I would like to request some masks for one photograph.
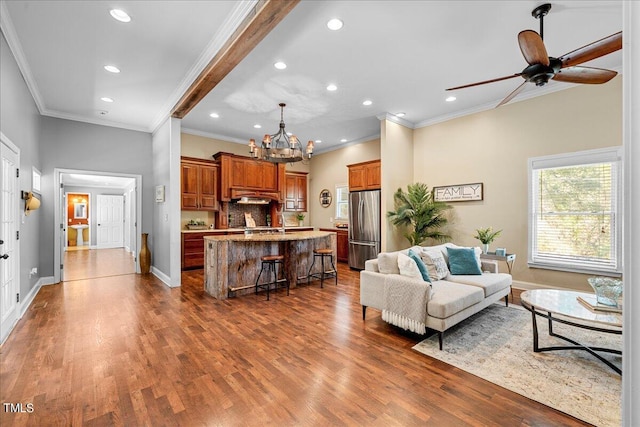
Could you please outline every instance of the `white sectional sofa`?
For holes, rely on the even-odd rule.
[[[364,322],[367,306],[381,310],[384,320],[399,327],[424,335],[427,328],[438,332],[440,349],[442,350],[444,331],[502,298],[507,306],[512,279],[510,274],[498,273],[497,261],[480,261],[478,247],[476,258],[482,274],[468,275],[454,275],[447,271],[434,274],[434,264],[429,265],[431,283],[418,278],[401,275],[397,265],[399,253],[407,255],[411,248],[414,253],[429,254],[435,259],[440,251],[449,268],[448,248],[461,248],[451,243],[446,243],[441,245],[429,247],[416,246],[405,250],[379,254],[377,259],[365,261],[365,270],[360,271],[360,298]],[[446,274],[442,279],[437,278]]]

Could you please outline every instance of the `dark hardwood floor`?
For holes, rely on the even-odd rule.
[[[0,400],[4,403],[32,404],[33,412],[13,413],[4,408],[0,413],[0,426],[101,425],[199,426],[204,425],[260,425],[489,426],[571,426],[586,425],[578,420],[410,349],[424,337],[407,333],[382,321],[378,310],[370,309],[363,323],[359,298],[359,274],[339,263],[339,286],[330,281],[321,289],[318,282],[292,289],[289,296],[281,289],[266,302],[264,293],[219,301],[203,293],[203,270],[184,272],[182,288],[170,289],[152,276],[130,274],[73,281],[44,287],[1,349]]]

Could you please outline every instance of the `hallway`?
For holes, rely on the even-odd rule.
[[[114,248],[112,249],[98,249],[67,251],[64,252],[64,260],[63,281],[70,281],[122,275],[135,273],[135,261],[132,253],[128,252],[123,248]]]

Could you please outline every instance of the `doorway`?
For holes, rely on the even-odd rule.
[[[18,189],[18,175],[16,171],[20,168],[20,151],[4,134],[0,133],[0,199],[2,203],[2,209],[0,209],[0,343],[4,342],[18,319],[20,309],[17,296],[20,291],[19,260],[20,256],[19,242],[17,235],[19,224],[20,211]]]
[[[54,282],[84,279],[139,272],[137,253],[140,243],[138,226],[141,222],[141,191],[141,175],[79,170],[61,169],[55,168],[54,173],[54,184],[59,190],[59,196],[55,198],[54,215],[55,226],[54,247]],[[83,244],[89,250],[77,251],[69,251],[68,231],[74,225],[88,228],[77,231],[83,232]],[[70,193],[87,195],[86,199],[80,198],[76,201],[67,199]],[[86,216],[86,221],[75,218],[76,202],[79,217]],[[69,214],[70,204],[73,210],[73,217]],[[103,234],[100,229],[104,224],[105,230]]]

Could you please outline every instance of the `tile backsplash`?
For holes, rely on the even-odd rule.
[[[228,210],[230,218],[229,219],[229,228],[242,228],[246,226],[244,213],[250,213],[255,222],[258,227],[263,226],[261,227],[267,226],[267,214],[269,214],[270,209],[269,205],[253,205],[230,203]]]

